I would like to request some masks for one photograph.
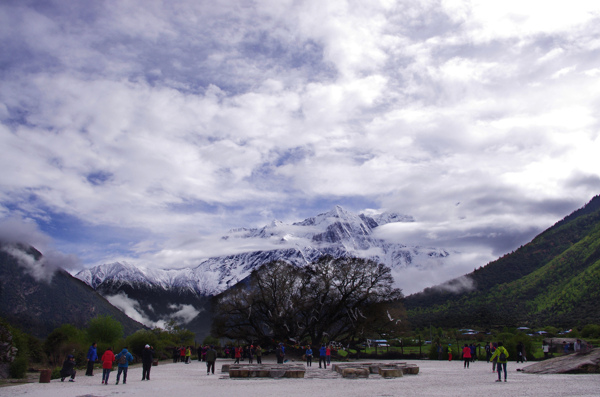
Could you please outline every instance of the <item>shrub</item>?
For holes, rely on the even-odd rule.
[[[10,377],[17,379],[25,378],[26,376],[28,366],[28,362],[27,357],[21,356],[15,359],[10,365],[9,370]]]
[[[94,341],[100,344],[104,344],[107,346],[111,346],[117,343],[123,336],[123,327],[120,322],[119,322],[110,316],[106,315],[99,315],[91,320],[87,329],[88,338],[90,342]]]
[[[55,367],[52,369],[51,378],[52,379],[57,379],[61,377],[60,374],[61,367]]]
[[[600,338],[600,325],[592,324],[587,324],[589,325],[584,326],[581,332],[581,336],[584,338],[593,338],[595,339]]]
[[[140,357],[143,351],[146,344],[153,346],[155,346],[158,339],[156,335],[152,331],[144,330],[138,330],[133,334],[127,337],[126,340],[127,345],[130,352]]]

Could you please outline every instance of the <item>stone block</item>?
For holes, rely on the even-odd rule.
[[[388,378],[399,377],[403,377],[403,369],[399,367],[380,367],[378,373],[383,377]]]
[[[233,378],[245,378],[249,377],[249,372],[247,369],[237,368],[230,368],[229,372],[229,376]]]
[[[304,378],[305,372],[305,370],[301,370],[293,369],[285,372],[285,377],[288,378]]]
[[[417,375],[419,372],[419,368],[418,366],[413,364],[409,364],[409,365],[402,367],[403,372],[404,374],[413,375]]]
[[[370,372],[368,368],[344,368],[342,371],[342,376],[345,378],[368,378]]]

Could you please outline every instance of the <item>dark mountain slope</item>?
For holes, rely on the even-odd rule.
[[[40,260],[42,254],[33,248],[17,247],[11,247],[12,253],[16,249],[27,258],[31,258],[32,262],[28,266],[29,271],[19,261],[14,255],[6,251],[7,246],[0,245],[0,316],[24,331],[38,337],[45,337],[55,328],[66,323],[81,327],[86,326],[90,319],[98,315],[110,315],[122,324],[126,335],[131,334],[144,326],[132,320],[84,283],[60,268],[53,272],[45,270]],[[31,275],[31,271],[37,271],[33,266],[37,266],[40,274],[44,278],[36,278]]]
[[[545,324],[563,326],[600,321],[600,309],[594,303],[600,280],[598,272],[600,253],[598,249],[600,242],[600,197],[596,196],[584,207],[568,216],[519,249],[467,275],[474,283],[476,289],[466,292],[452,293],[442,288],[429,288],[420,293],[407,297],[405,302],[411,322],[417,326],[435,325],[458,327],[470,326],[477,327],[488,327],[502,325]]]

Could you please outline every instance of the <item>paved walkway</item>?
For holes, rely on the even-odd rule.
[[[401,378],[384,379],[375,374],[366,379],[345,379],[330,369],[319,369],[317,365],[309,368],[305,379],[289,379],[257,378],[233,379],[220,372],[222,364],[232,364],[233,360],[217,360],[216,375],[207,376],[205,363],[194,362],[188,365],[162,362],[151,370],[151,381],[141,381],[141,368],[130,368],[126,385],[114,385],[116,372],[112,372],[109,385],[100,385],[101,376],[99,370],[94,377],[77,376],[75,383],[54,381],[44,384],[34,383],[0,388],[0,397],[110,397],[119,396],[136,397],[193,395],[261,397],[303,397],[325,393],[343,397],[366,396],[385,397],[389,396],[428,397],[470,397],[493,396],[545,397],[573,396],[594,397],[600,396],[600,375],[535,375],[516,371],[526,365],[512,363],[508,364],[508,382],[495,383],[496,374],[491,372],[491,365],[484,362],[473,363],[470,369],[464,369],[461,361],[407,361],[420,367],[419,375],[407,375]]]

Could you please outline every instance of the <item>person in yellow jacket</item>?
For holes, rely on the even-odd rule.
[[[507,382],[507,361],[509,356],[508,352],[504,346],[502,342],[498,342],[498,346],[491,358],[491,360],[497,357],[497,365],[496,365],[498,376],[498,380],[495,382],[501,382],[501,373],[503,368],[504,374],[504,381]]]
[[[185,352],[185,362],[186,364],[190,364],[191,358],[191,346],[188,346]]]

